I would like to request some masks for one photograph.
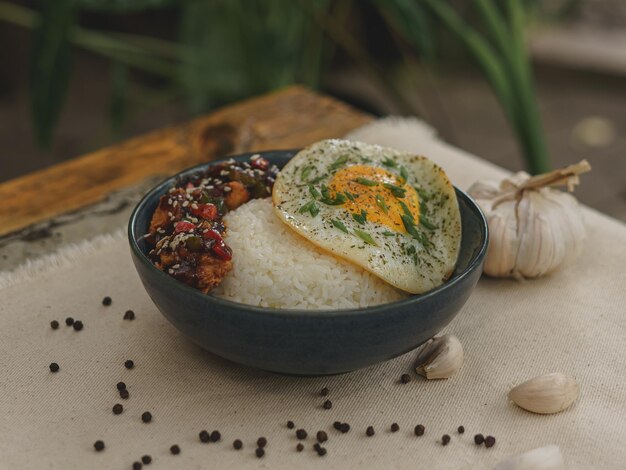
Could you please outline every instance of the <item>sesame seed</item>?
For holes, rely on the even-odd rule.
[[[210,441],[210,434],[205,430],[204,430],[199,433],[199,438],[201,442],[206,443]]]
[[[366,435],[369,437],[373,436],[375,434],[375,430],[374,430],[373,426],[369,426],[366,430]]]
[[[304,429],[299,429],[296,431],[296,435],[297,439],[301,440],[306,439],[308,434],[307,433]]]
[[[414,434],[417,436],[423,436],[425,432],[425,428],[423,425],[419,424],[415,426],[414,430]]]
[[[332,407],[332,402],[330,400],[326,400],[323,404],[323,408],[327,410],[331,409]]]
[[[265,452],[263,448],[257,448],[255,451],[257,458],[262,458],[265,454]]]
[[[233,448],[237,450],[240,450],[243,446],[243,444],[241,440],[239,439],[237,439],[233,441]]]
[[[196,203],[192,203],[191,205],[192,209],[198,209],[198,205]]]
[[[153,461],[152,460],[151,456],[147,455],[145,455],[141,457],[141,461],[144,462],[142,463],[147,465],[149,464]]]
[[[189,201],[185,200],[182,204],[183,205],[181,206],[187,208],[185,207],[189,206]]]
[[[223,188],[224,192],[229,192],[233,189],[231,187],[227,186],[226,186]]]
[[[134,366],[134,362],[131,360],[127,360],[124,362],[124,366],[128,369],[132,369]]]
[[[65,320],[65,324],[68,326],[72,326],[74,322],[74,319],[71,317],[67,317]]]
[[[181,451],[179,446],[177,445],[172,445],[170,448],[170,450],[171,454],[176,455],[180,454]]]
[[[321,430],[317,432],[316,437],[318,442],[320,443],[324,442],[328,440],[328,436],[326,432]]]
[[[396,423],[392,423],[391,427],[390,428],[391,432],[395,432],[399,431],[399,425]]]
[[[49,365],[50,371],[54,373],[58,372],[60,368],[58,364],[53,362]]]
[[[484,441],[485,446],[488,448],[492,447],[496,442],[496,438],[492,436],[487,436]]]
[[[115,404],[112,409],[113,413],[116,415],[118,415],[122,413],[123,411],[123,406],[120,404]]]
[[[51,328],[55,330],[59,328],[59,322],[55,320],[54,320],[50,322],[50,324]]]
[[[105,296],[102,301],[102,305],[106,306],[110,306],[112,303],[112,298],[108,296]]]
[[[152,420],[152,416],[151,413],[146,411],[141,416],[141,418],[144,423],[148,423]]]
[[[73,323],[73,327],[75,331],[79,331],[83,329],[84,325],[83,325],[82,321],[78,320]]]
[[[448,434],[444,434],[442,437],[442,445],[445,446],[449,444],[451,440],[451,438]]]
[[[101,440],[96,440],[93,445],[96,451],[100,452],[100,451],[104,450],[105,446],[105,443]]]
[[[484,442],[485,439],[483,435],[481,434],[477,434],[474,436],[474,440],[475,444],[480,445]]]

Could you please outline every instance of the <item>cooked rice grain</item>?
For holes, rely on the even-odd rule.
[[[224,217],[228,228],[226,241],[233,250],[234,269],[213,292],[215,296],[251,305],[276,308],[320,310],[358,308],[386,303],[402,299],[407,295],[364,270],[324,252],[292,231],[275,216],[270,198],[250,201]]]

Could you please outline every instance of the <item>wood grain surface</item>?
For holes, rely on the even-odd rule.
[[[113,191],[136,184],[151,176],[172,174],[186,168],[221,156],[248,151],[297,148],[325,138],[338,137],[372,120],[372,116],[354,109],[332,98],[318,94],[299,86],[294,86],[266,95],[237,103],[187,123],[158,130],[37,172],[0,184],[0,199],[4,201],[0,208],[0,236],[17,231],[37,222],[90,205],[103,199]]]

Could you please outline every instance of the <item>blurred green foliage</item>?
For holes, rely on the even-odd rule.
[[[71,76],[71,49],[78,47],[111,60],[111,93],[109,111],[112,130],[119,134],[128,113],[127,92],[136,72],[153,77],[186,101],[191,112],[198,113],[232,101],[294,83],[303,83],[316,89],[337,48],[400,103],[406,102],[402,89],[344,23],[350,12],[366,6],[376,12],[394,34],[408,45],[417,58],[427,64],[441,58],[440,42],[444,32],[456,40],[487,77],[518,138],[532,172],[548,171],[549,161],[533,88],[532,77],[523,37],[526,13],[541,8],[540,0],[474,0],[456,1],[426,0],[369,0],[366,4],[349,0],[40,0],[40,9],[34,10],[0,0],[0,20],[33,29],[30,90],[34,132],[41,145],[49,145],[64,103]],[[105,31],[85,27],[79,20],[81,14],[124,16],[147,10],[166,10],[175,31],[167,39],[151,35]],[[563,8],[569,8],[577,1],[563,0]]]

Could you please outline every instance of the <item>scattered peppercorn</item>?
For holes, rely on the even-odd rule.
[[[287,422],[287,426],[289,429],[293,429],[295,426],[294,422],[293,421],[289,421]]]
[[[210,441],[210,434],[205,430],[204,430],[199,433],[199,438],[201,442],[206,443]]]
[[[59,328],[59,322],[55,320],[54,320],[50,322],[50,324],[51,328],[55,330]]]
[[[319,431],[318,431],[316,435],[317,441],[321,443],[324,442],[328,440],[328,436],[326,432],[321,430]]]
[[[485,439],[483,435],[481,434],[477,434],[474,436],[474,440],[475,444],[480,445],[484,442]]]
[[[326,455],[327,453],[327,449],[320,446],[316,451],[317,453],[320,457]]]
[[[123,406],[120,404],[115,404],[112,409],[113,413],[117,415],[121,414],[123,411]]]
[[[58,364],[53,362],[49,365],[50,371],[54,373],[58,372],[60,368]]]
[[[414,431],[414,432],[416,436],[423,436],[425,431],[425,427],[423,425],[419,424],[415,426]]]
[[[152,460],[151,456],[147,455],[145,455],[141,457],[141,459],[142,463],[146,465],[150,464],[152,461]]]
[[[124,362],[124,366],[128,369],[132,369],[134,366],[134,362],[131,360],[127,360]]]
[[[215,430],[211,432],[210,438],[212,442],[217,442],[221,439],[221,435],[219,431]]]
[[[296,449],[298,452],[302,452],[304,449],[304,445],[302,443],[298,443],[296,447]]]
[[[172,445],[170,448],[170,452],[174,455],[176,455],[180,454],[181,451],[179,446],[177,445]]]
[[[137,461],[133,463],[133,470],[141,470],[142,466],[142,463]]]
[[[350,425],[347,423],[341,423],[340,431],[343,433],[346,433],[350,431]]]
[[[409,374],[402,374],[400,378],[400,380],[402,384],[406,384],[410,382],[411,380],[411,378]]]
[[[152,416],[150,412],[146,411],[141,416],[142,421],[145,423],[147,423],[151,421],[152,420]]]
[[[325,387],[321,389],[320,394],[322,396],[327,396],[329,394],[329,390],[328,387]]]
[[[233,445],[234,449],[238,450],[242,449],[243,445],[242,441],[239,439],[237,439],[233,441]]]
[[[265,437],[261,437],[257,439],[257,446],[261,448],[265,447],[267,444],[267,440]]]
[[[123,318],[125,320],[133,320],[135,319],[135,315],[133,311],[131,310],[127,310],[124,315]]]
[[[332,408],[332,402],[330,400],[326,400],[323,404],[323,408],[328,410]]]
[[[337,430],[341,430],[341,425],[343,424],[339,421],[335,421],[333,424],[333,427]]]
[[[118,382],[116,385],[117,389],[120,391],[125,390],[127,388],[125,383],[123,382]]]
[[[307,433],[304,429],[299,429],[296,431],[296,435],[297,439],[301,440],[306,439],[308,434]]]
[[[390,430],[395,433],[396,432],[400,429],[398,424],[396,423],[392,423]]]
[[[368,426],[366,430],[366,435],[369,437],[373,436],[375,434],[375,430],[374,430],[373,426]]]
[[[84,325],[83,325],[82,321],[78,320],[73,323],[73,327],[75,331],[79,331],[83,329]]]
[[[491,446],[495,445],[496,441],[495,437],[491,436],[487,436],[484,441],[485,446],[488,448],[493,447]]]
[[[110,306],[112,304],[112,300],[111,297],[107,296],[105,296],[102,301],[102,305],[106,306]]]
[[[93,444],[95,449],[95,450],[99,452],[105,449],[105,444],[102,440],[98,440]]]
[[[465,431],[465,430],[464,426],[460,425],[462,426],[459,426],[457,430],[459,434],[463,434]]]
[[[124,389],[119,391],[119,394],[122,399],[127,399],[129,398],[129,394],[128,390]]]
[[[65,324],[68,326],[72,326],[74,322],[74,319],[71,317],[67,317],[65,320]]]
[[[259,447],[259,448],[256,449],[255,453],[258,458],[262,458],[263,457],[265,453],[264,449]]]
[[[442,437],[442,445],[446,446],[447,445],[448,445],[451,439],[451,438],[448,434],[444,434]]]

